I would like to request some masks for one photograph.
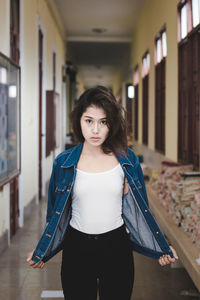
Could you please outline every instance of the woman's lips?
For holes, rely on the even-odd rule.
[[[90,139],[96,141],[100,139],[101,138],[93,137]]]

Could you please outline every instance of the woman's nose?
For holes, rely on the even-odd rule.
[[[93,130],[94,133],[97,133],[99,130],[98,123],[94,123]]]

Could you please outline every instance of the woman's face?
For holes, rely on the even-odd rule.
[[[86,142],[93,146],[101,146],[108,136],[109,130],[108,125],[107,127],[106,115],[105,111],[101,108],[91,105],[86,110],[82,115],[80,119],[80,123],[83,136]]]

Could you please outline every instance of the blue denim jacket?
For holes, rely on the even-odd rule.
[[[157,259],[164,254],[170,254],[171,257],[174,257],[168,243],[150,211],[145,187],[143,175],[139,161],[133,151],[129,147],[127,156],[123,156],[115,153],[116,157],[121,165],[128,182],[129,190],[127,194],[123,195],[122,204],[122,215],[131,243],[133,250],[152,258]],[[33,254],[32,260],[37,263],[41,261],[46,262],[63,248],[63,244],[67,230],[68,225],[71,217],[72,203],[71,191],[75,181],[77,164],[82,150],[83,144],[78,145],[63,152],[56,157],[54,163],[49,185],[46,226]]]

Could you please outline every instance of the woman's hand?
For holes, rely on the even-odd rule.
[[[123,194],[124,194],[128,193],[129,189],[128,182],[127,183],[127,179],[125,176],[124,185]]]
[[[167,265],[171,263],[174,263],[178,258],[178,256],[175,250],[171,245],[170,247],[173,253],[174,257],[175,258],[171,258],[171,256],[166,254],[166,255],[161,256],[158,261],[161,266],[163,266]]]
[[[32,257],[35,250],[34,248],[32,251],[33,252],[28,253],[27,257],[27,261],[29,265],[30,266],[34,268],[43,268],[44,266],[44,262],[42,261],[38,263],[34,263],[36,262],[32,261]]]

